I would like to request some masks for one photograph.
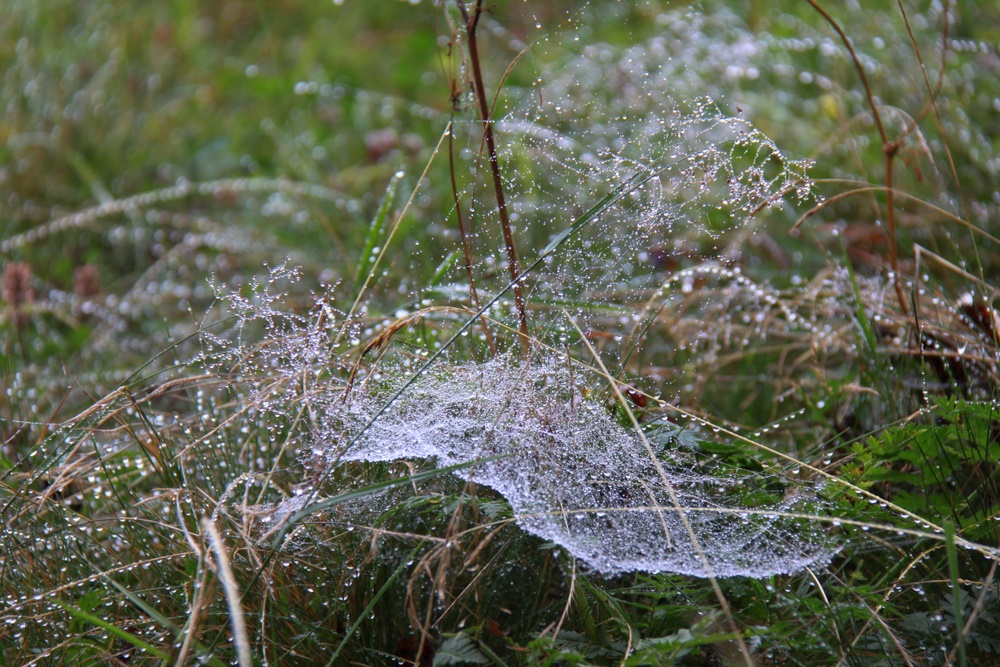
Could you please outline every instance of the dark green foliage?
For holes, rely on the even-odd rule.
[[[856,483],[933,522],[954,521],[961,534],[976,542],[997,543],[1000,536],[995,518],[1000,512],[1000,422],[997,404],[993,402],[969,402],[958,399],[937,399],[926,413],[904,425],[888,429],[853,445],[854,461],[846,470]]]

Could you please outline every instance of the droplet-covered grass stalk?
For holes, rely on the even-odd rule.
[[[480,19],[483,9],[483,0],[475,0],[475,4],[470,11],[463,0],[455,0],[465,23],[469,57],[472,67],[475,96],[482,121],[484,138],[487,149],[490,168],[507,258],[508,272],[513,285],[513,291],[517,313],[521,349],[524,356],[528,354],[530,340],[525,300],[521,283],[517,251],[510,222],[494,134],[493,121],[482,74],[477,34]]]

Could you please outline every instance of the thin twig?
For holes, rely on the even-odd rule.
[[[508,214],[502,179],[500,172],[490,111],[482,75],[476,31],[482,11],[482,0],[477,1],[470,14],[463,0],[455,0],[465,22],[468,39],[468,50],[473,72],[473,82],[484,129],[495,193],[507,257],[510,277],[514,283],[513,290],[518,318],[522,355],[527,355],[530,339],[528,331],[526,308],[522,287],[519,281],[518,257]]]
[[[901,145],[902,138],[896,141],[890,141],[861,61],[851,41],[837,21],[814,0],[807,0],[812,7],[825,19],[839,36],[846,47],[860,78],[882,142],[882,150],[885,157],[885,170],[888,237],[890,264],[893,275],[893,282],[900,308],[905,315],[908,311],[907,302],[901,284],[898,265],[898,253],[896,233],[896,223],[893,178],[894,161]]]

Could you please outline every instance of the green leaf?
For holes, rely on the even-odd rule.
[[[100,627],[137,648],[143,650],[161,660],[169,660],[168,654],[146,642],[140,638],[102,619],[53,597],[52,602],[61,607],[78,619],[84,622]]]
[[[460,255],[460,251],[456,249],[447,256],[436,269],[432,277],[429,282],[428,287],[435,287],[439,285],[443,279],[454,266]]]
[[[490,660],[480,652],[475,643],[462,632],[446,640],[436,653],[432,665],[446,665],[485,664]]]
[[[97,608],[104,600],[104,595],[103,591],[99,589],[95,589],[82,596],[78,601],[79,608],[86,612],[91,612]]]
[[[364,247],[360,255],[360,259],[354,277],[354,285],[360,285],[365,280],[374,262],[375,248],[383,234],[385,227],[385,221],[395,196],[398,185],[403,175],[403,172],[397,172],[390,180],[384,197],[377,213],[371,223]]]

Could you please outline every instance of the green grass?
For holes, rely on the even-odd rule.
[[[833,27],[807,3],[492,2],[477,28],[486,90],[496,91],[497,142],[531,322],[528,357],[519,356],[518,323],[459,7],[400,2],[12,2],[0,16],[0,388],[0,664],[869,665],[991,665],[1000,660],[1000,392],[1000,316],[997,312],[1000,16],[982,3],[959,3],[944,36],[940,8],[908,3],[822,4],[855,46],[888,139],[883,143],[859,73]],[[715,491],[710,507],[678,508],[624,471],[602,482],[608,507],[553,509],[567,525],[589,525],[649,494],[669,539],[705,538],[721,517],[774,523],[757,540],[823,536],[835,550],[806,569],[760,577],[600,571],[517,514],[518,497],[488,466],[523,462],[525,489],[549,473],[568,479],[604,456],[597,438],[566,454],[567,430],[590,425],[642,441],[682,492]],[[470,444],[447,429],[479,414],[510,441],[493,442],[495,459],[446,462],[412,455],[418,442]],[[476,386],[492,358],[523,384]],[[379,425],[399,424],[397,442]]]

